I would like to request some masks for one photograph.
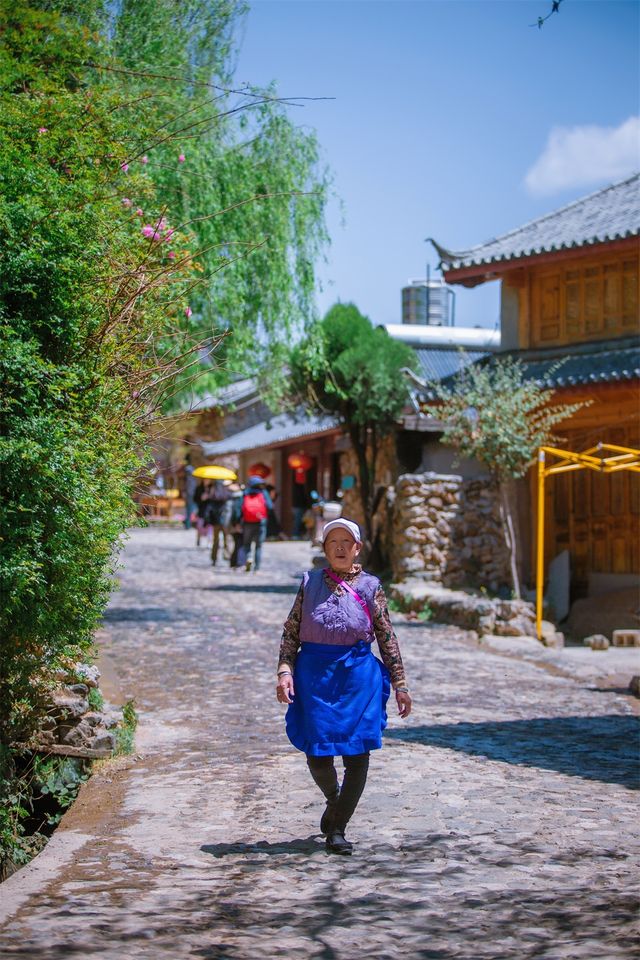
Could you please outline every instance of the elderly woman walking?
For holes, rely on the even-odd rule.
[[[320,824],[328,852],[351,855],[352,845],[345,837],[346,827],[357,807],[367,779],[370,751],[381,747],[390,685],[394,688],[399,715],[405,719],[411,711],[411,701],[399,648],[380,582],[355,562],[362,546],[358,524],[344,518],[328,522],[323,529],[323,547],[329,566],[306,573],[285,624],[279,655],[276,692],[278,701],[287,704],[286,729],[291,743],[306,755],[311,776],[327,800]],[[336,755],[343,758],[344,775],[341,787],[334,763]],[[370,647],[375,636],[383,662],[374,657]]]

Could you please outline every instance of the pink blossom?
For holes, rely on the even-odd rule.
[[[156,232],[154,226],[146,224],[142,228],[142,233],[146,238],[150,238],[155,237]]]
[[[145,155],[141,158],[141,161],[139,161],[143,164],[147,164],[148,162],[148,157],[149,156]]]
[[[142,208],[140,208],[138,207],[135,212],[136,215],[139,216],[144,216]]]
[[[174,229],[169,228],[165,230],[165,240],[170,240],[170,239],[174,233]]]
[[[169,259],[175,259],[176,255],[175,251],[169,251],[167,255]]]
[[[44,127],[40,127],[38,131],[40,134],[47,133],[48,133],[48,128]]]
[[[181,153],[178,158],[178,162],[180,163],[184,163],[186,159],[185,155],[182,153]]]
[[[184,312],[186,317],[189,318],[192,316],[192,308],[191,310],[190,306],[187,306]]]
[[[125,197],[126,198],[123,198],[121,202],[124,207],[128,208],[132,206],[132,202],[129,198]]]
[[[120,165],[122,172],[126,173],[128,171],[129,167],[128,163],[125,162]]]

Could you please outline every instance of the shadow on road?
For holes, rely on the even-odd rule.
[[[260,584],[248,578],[241,583],[233,584],[223,584],[210,586],[196,587],[192,588],[198,590],[218,592],[257,593],[284,594],[296,594],[298,590],[299,584],[286,585],[278,584]]]
[[[145,607],[112,607],[105,610],[102,618],[104,623],[109,623],[155,621],[167,621],[179,618],[175,610],[167,608]]]
[[[325,852],[325,843],[313,835],[307,838],[300,838],[289,841],[284,841],[276,843],[269,843],[265,841],[259,841],[255,843],[236,842],[232,843],[210,844],[201,846],[200,850],[217,858],[235,854],[263,854],[276,855],[292,853],[308,855]]]
[[[621,785],[630,789],[640,789],[640,773],[638,763],[638,749],[640,745],[640,721],[632,716],[607,715],[601,716],[534,718],[525,720],[424,725],[385,731],[386,738],[450,749],[508,763],[554,770],[567,775]]]

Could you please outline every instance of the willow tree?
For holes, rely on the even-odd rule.
[[[527,377],[522,362],[508,357],[469,365],[455,375],[451,384],[431,383],[430,387],[437,400],[424,410],[444,424],[441,441],[457,450],[461,456],[477,460],[484,464],[499,485],[501,517],[506,545],[510,559],[513,593],[520,598],[519,551],[512,481],[523,477],[535,461],[539,447],[556,440],[554,429],[583,406],[584,402],[570,404],[559,402],[553,389]]]
[[[147,140],[132,126],[129,150],[130,169],[142,166],[178,216],[178,225],[195,233],[202,272],[191,291],[191,325],[195,341],[208,336],[210,332],[228,333],[211,364],[204,357],[200,369],[186,372],[181,381],[183,404],[188,397],[193,383],[198,392],[211,389],[233,373],[261,374],[270,381],[282,375],[282,361],[291,339],[308,328],[314,317],[315,263],[325,242],[324,211],[329,183],[314,134],[295,125],[290,115],[291,103],[278,97],[275,91],[233,85],[235,39],[245,6],[234,0],[122,0],[112,23],[113,48],[120,64],[108,66],[142,115],[153,109],[157,118],[157,135]]]

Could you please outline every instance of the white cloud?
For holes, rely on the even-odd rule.
[[[544,151],[525,176],[525,184],[530,192],[536,194],[550,194],[564,189],[618,180],[640,169],[640,117],[633,116],[617,127],[601,127],[596,125],[553,128],[550,134]]]

